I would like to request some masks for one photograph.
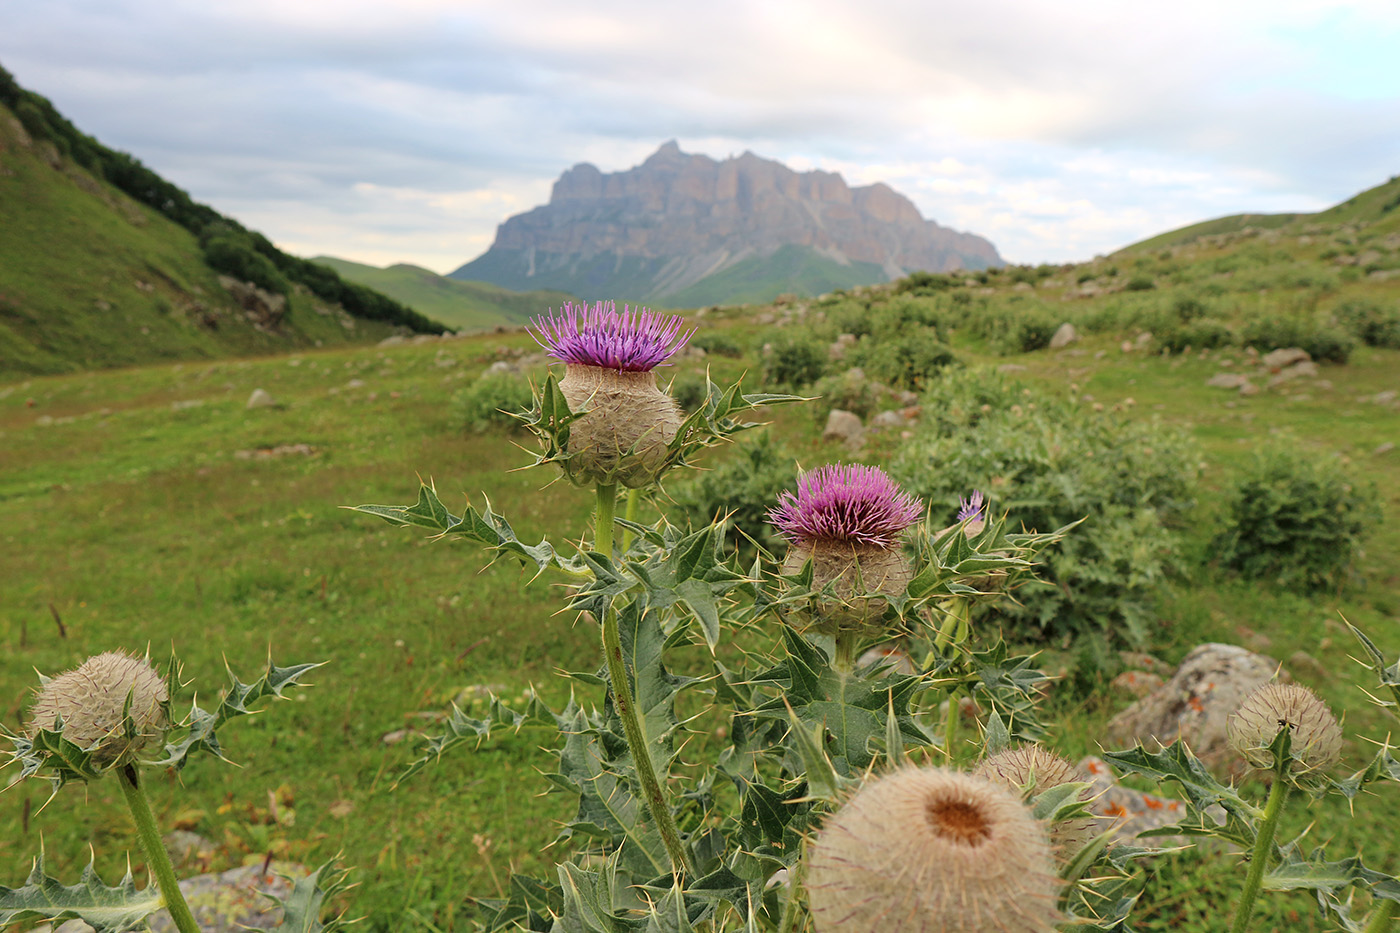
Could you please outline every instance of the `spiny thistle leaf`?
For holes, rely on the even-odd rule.
[[[1342,619],[1349,629],[1362,645],[1371,662],[1365,666],[1377,675],[1379,686],[1389,691],[1391,695],[1390,699],[1371,697],[1376,704],[1400,715],[1400,659],[1387,667],[1385,657],[1377,646],[1356,626],[1347,620]]]
[[[1400,879],[1366,867],[1359,856],[1328,862],[1320,846],[1305,856],[1294,842],[1281,847],[1279,862],[1265,874],[1262,883],[1264,889],[1281,891],[1308,889],[1318,893],[1320,906],[1326,909],[1322,899],[1324,893],[1331,895],[1348,886],[1366,886],[1374,896],[1392,900],[1400,900]]]
[[[180,737],[166,741],[164,758],[154,763],[158,767],[184,768],[193,754],[203,751],[225,761],[216,731],[231,719],[255,713],[254,704],[266,698],[283,698],[286,690],[295,686],[306,686],[300,679],[326,662],[309,663],[279,667],[269,658],[266,670],[253,683],[245,684],[229,669],[230,685],[218,707],[211,713],[193,702],[189,715],[171,733]]]
[[[542,933],[551,929],[552,921],[563,909],[563,890],[556,884],[516,873],[510,877],[508,897],[504,899],[479,899],[477,904],[488,933],[506,930],[525,930]]]
[[[1230,840],[1247,847],[1253,845],[1256,834],[1255,824],[1262,816],[1262,811],[1239,795],[1235,790],[1218,782],[1183,742],[1178,741],[1157,753],[1151,753],[1141,746],[1125,751],[1106,751],[1103,756],[1106,761],[1122,769],[1148,777],[1159,782],[1172,781],[1181,787],[1187,798],[1189,816],[1175,827],[1176,832],[1192,835],[1211,835]],[[1228,816],[1225,826],[1218,826],[1206,811],[1215,806],[1223,808]]]
[[[457,746],[468,743],[476,744],[490,736],[493,730],[500,729],[517,732],[528,726],[544,726],[563,729],[565,724],[573,721],[577,710],[572,700],[561,714],[555,714],[538,696],[532,695],[524,710],[515,711],[492,694],[486,719],[477,719],[469,716],[454,704],[443,734],[428,738],[422,747],[420,757],[409,764],[395,780],[392,787],[396,788],[407,779],[440,759],[444,753]]]
[[[79,885],[63,885],[58,879],[47,874],[41,852],[23,888],[0,887],[0,928],[22,921],[35,920],[63,921],[77,918],[90,925],[99,933],[118,933],[145,928],[147,917],[164,906],[164,901],[154,883],[138,890],[129,869],[117,886],[108,886],[102,882],[91,863],[84,869]]]
[[[618,910],[614,903],[616,890],[616,862],[609,858],[600,870],[585,869],[571,862],[566,862],[558,866],[558,875],[563,895],[563,908],[556,927],[562,933],[630,933],[644,928],[644,922],[638,918],[631,918]]]
[[[283,909],[283,919],[275,929],[284,933],[335,933],[346,928],[348,924],[340,913],[323,922],[321,918],[326,900],[344,892],[351,886],[348,882],[349,871],[339,867],[337,859],[331,859],[306,876],[294,881],[292,890],[286,898],[277,898]]]

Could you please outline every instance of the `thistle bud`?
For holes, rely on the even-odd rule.
[[[980,778],[944,769],[910,768],[867,782],[823,827],[812,846],[806,887],[817,933],[864,933],[899,930],[908,933],[1049,933],[1060,918],[1055,907],[1058,885],[1046,832],[1015,793]]]
[[[900,550],[900,533],[918,520],[923,507],[876,467],[830,465],[805,474],[799,479],[797,493],[784,492],[768,516],[771,524],[792,543],[779,571],[785,575],[797,574],[809,558],[813,563],[813,590],[822,590],[830,583],[836,598],[801,607],[786,606],[783,611],[784,620],[795,628],[831,634],[842,631],[867,631],[877,628],[890,596],[904,593],[913,577],[913,566]]]
[[[165,681],[146,659],[115,651],[92,657],[77,668],[46,680],[31,711],[30,735],[59,729],[66,740],[88,751],[95,762],[104,767],[117,767],[131,762],[148,743],[161,740],[169,724],[167,709],[169,694]],[[128,737],[125,720],[129,716],[134,732]]]
[[[1031,795],[1036,796],[1056,786],[1083,780],[1069,761],[1037,745],[1033,744],[1003,751],[984,760],[974,769],[973,774],[1018,792],[1029,785]],[[1050,827],[1049,837],[1057,860],[1065,862],[1073,858],[1096,834],[1096,819],[1088,817],[1057,822]],[[1080,800],[1088,800],[1093,792],[1086,787],[1080,795]]]
[[[1270,683],[1250,695],[1227,721],[1227,735],[1230,746],[1258,769],[1273,768],[1273,757],[1269,748],[1283,728],[1290,729],[1291,770],[1295,775],[1327,770],[1339,761],[1342,742],[1342,730],[1327,705],[1304,686]]]
[[[682,318],[658,315],[645,308],[618,312],[613,301],[592,306],[565,304],[560,314],[532,321],[531,334],[550,355],[568,365],[559,387],[573,413],[586,413],[571,425],[562,468],[575,483],[641,487],[653,483],[666,468],[668,448],[683,420],[679,407],[658,385],[653,369],[667,361],[686,344],[693,331],[682,333]]]

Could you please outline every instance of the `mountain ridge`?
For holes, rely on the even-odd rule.
[[[811,273],[744,296],[744,300],[766,300],[784,290],[803,292],[806,277],[842,287],[888,281],[914,271],[944,272],[962,268],[980,269],[1004,264],[992,243],[979,236],[951,230],[923,217],[913,203],[884,183],[850,187],[839,174],[817,170],[802,173],[749,152],[720,161],[703,154],[686,154],[673,139],[632,169],[607,174],[588,162],[567,169],[553,185],[549,203],[503,221],[489,251],[449,274],[452,278],[481,280],[509,288],[556,287],[596,299],[626,292],[638,299],[675,305],[688,294],[719,293],[700,284],[745,261],[770,257],[785,248],[797,247],[805,256],[787,266],[808,268]]]

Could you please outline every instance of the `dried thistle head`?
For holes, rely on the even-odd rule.
[[[1293,684],[1271,683],[1261,687],[1244,700],[1240,707],[1227,721],[1227,735],[1230,746],[1254,766],[1263,769],[1271,769],[1274,761],[1269,747],[1284,728],[1290,729],[1291,764],[1289,769],[1295,774],[1325,771],[1337,763],[1341,754],[1342,730],[1328,706],[1307,688]]]
[[[130,763],[149,742],[161,740],[169,725],[168,707],[169,693],[165,680],[146,659],[115,650],[92,657],[77,668],[46,680],[31,711],[30,734],[58,730],[66,740],[88,751],[95,762],[104,767],[115,767]],[[133,734],[127,735],[126,719],[129,715]]]
[[[1038,745],[1030,744],[1006,750],[985,759],[974,769],[973,774],[1021,793],[1022,788],[1029,786],[1031,797],[1057,786],[1084,780],[1069,761]],[[1064,862],[1073,858],[1096,834],[1097,820],[1091,817],[1056,822],[1050,827],[1049,836],[1057,860]],[[1088,800],[1093,792],[1087,788],[1080,794],[1080,800]]]
[[[827,632],[868,630],[877,627],[889,597],[905,592],[913,575],[913,566],[900,550],[899,535],[918,520],[923,509],[918,500],[906,493],[877,467],[854,465],[828,465],[800,476],[796,493],[782,492],[777,506],[769,511],[769,522],[792,543],[780,571],[790,575],[798,572],[809,558],[813,563],[813,589],[820,590],[831,584],[836,597],[818,605],[784,609],[784,620],[800,629]]]
[[[571,425],[562,468],[575,483],[641,487],[653,484],[667,466],[668,445],[675,438],[683,419],[677,404],[658,386],[653,370],[679,351],[694,332],[682,332],[683,319],[642,309],[617,311],[613,301],[591,306],[566,303],[559,314],[533,320],[530,334],[551,356],[569,365],[559,387],[572,411],[586,413]]]
[[[812,846],[806,883],[817,933],[864,933],[896,930],[911,933],[1049,933],[1060,918],[1055,906],[1059,887],[1045,830],[1015,793],[983,779],[946,769],[908,768],[867,782],[842,808],[828,818]]]

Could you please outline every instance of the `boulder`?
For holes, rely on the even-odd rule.
[[[1273,371],[1277,371],[1296,363],[1311,360],[1310,355],[1304,350],[1300,348],[1284,348],[1273,350],[1262,357],[1261,364]]]
[[[1213,387],[1231,389],[1238,389],[1249,382],[1247,376],[1239,373],[1219,372],[1206,381],[1207,387]]]
[[[860,446],[864,437],[864,428],[859,416],[851,412],[839,409],[833,409],[829,414],[822,436],[824,440],[840,440],[852,447]]]
[[[272,395],[262,388],[255,388],[251,394],[245,406],[246,409],[270,408],[279,406],[277,402]]]
[[[876,414],[871,420],[871,428],[897,428],[902,427],[906,424],[906,419],[900,411],[890,410],[885,410]]]
[[[1078,339],[1077,331],[1071,323],[1065,322],[1060,326],[1052,337],[1049,344],[1049,349],[1060,349],[1065,347],[1074,342]]]
[[[1292,380],[1304,377],[1315,377],[1318,373],[1317,364],[1309,360],[1302,360],[1281,369],[1269,379],[1267,385],[1271,388]]]
[[[1109,745],[1126,748],[1140,742],[1149,747],[1168,745],[1180,737],[1202,761],[1214,769],[1243,774],[1243,762],[1227,747],[1226,720],[1249,694],[1275,678],[1280,669],[1277,661],[1235,645],[1208,643],[1191,650],[1170,680],[1114,717],[1108,724],[1106,736]]]

